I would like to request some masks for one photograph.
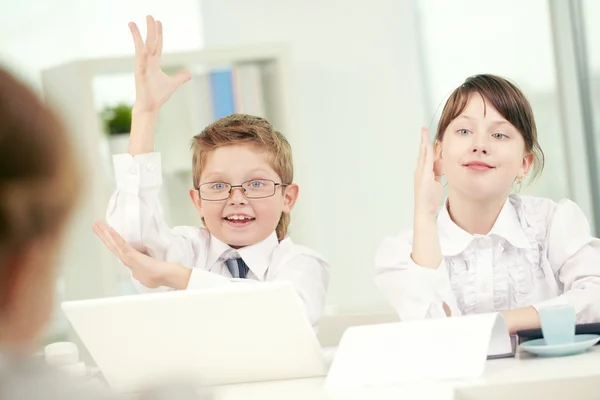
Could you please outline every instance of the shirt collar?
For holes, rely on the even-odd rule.
[[[459,254],[465,250],[476,237],[487,236],[496,236],[504,239],[517,248],[530,248],[531,244],[526,235],[520,221],[516,210],[512,203],[507,199],[500,212],[490,232],[486,235],[472,235],[465,231],[453,222],[450,216],[447,207],[447,199],[444,203],[444,207],[438,212],[437,224],[442,252],[444,256],[453,256]]]
[[[207,259],[207,266],[212,266],[220,259],[225,260],[229,258],[237,258],[233,253],[237,253],[244,261],[250,270],[261,280],[264,276],[267,270],[271,260],[272,254],[279,244],[276,233],[274,232],[261,242],[241,248],[235,249],[221,241],[213,235],[210,236],[209,255]]]

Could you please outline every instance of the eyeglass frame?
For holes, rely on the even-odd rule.
[[[206,201],[224,201],[230,199],[232,195],[235,188],[239,188],[246,199],[252,200],[255,199],[262,199],[272,197],[275,195],[277,187],[285,188],[291,184],[285,184],[280,182],[276,182],[270,179],[254,179],[243,182],[238,185],[233,185],[228,182],[216,181],[206,182],[201,184],[195,188],[198,192],[199,199]],[[273,194],[267,196],[259,197],[248,197],[246,193],[246,189],[242,186],[245,184],[254,181],[268,181],[274,183],[273,190]],[[221,183],[226,184],[230,186],[228,193],[228,196],[222,199],[214,200],[216,199],[206,199],[202,197],[200,189],[202,185]]]

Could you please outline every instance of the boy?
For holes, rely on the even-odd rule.
[[[329,278],[329,265],[321,256],[307,248],[293,244],[286,234],[290,219],[289,215],[297,199],[299,187],[293,183],[292,149],[286,139],[263,118],[235,114],[212,123],[192,140],[194,188],[189,191],[191,199],[202,218],[206,228],[188,227],[168,228],[163,220],[158,198],[161,183],[160,155],[154,152],[154,135],[158,111],[180,85],[190,79],[189,72],[183,71],[171,78],[159,68],[162,45],[162,24],[149,16],[147,20],[147,37],[144,43],[135,24],[130,24],[136,51],[136,103],[133,109],[129,154],[118,155],[114,158],[117,188],[109,203],[107,221],[114,230],[101,223],[94,224],[94,230],[109,248],[131,269],[134,282],[140,291],[201,288],[211,280],[205,271],[222,276],[260,281],[287,281],[293,284],[304,302],[311,324],[316,325],[323,311]],[[149,256],[139,252],[134,248],[143,249]]]

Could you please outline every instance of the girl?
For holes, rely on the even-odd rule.
[[[578,324],[600,320],[600,240],[591,236],[587,220],[578,206],[569,200],[555,202],[548,199],[510,194],[514,184],[519,186],[526,177],[535,178],[543,169],[544,157],[538,142],[534,118],[529,102],[517,87],[503,78],[491,75],[478,75],[469,78],[451,94],[442,112],[433,148],[428,143],[428,132],[424,127],[414,183],[414,229],[384,241],[376,256],[375,282],[403,320],[492,312],[502,312],[511,333],[524,329],[539,327],[538,309],[551,305],[568,304],[575,308]],[[442,208],[437,210],[442,198],[441,176],[447,179],[448,196]]]

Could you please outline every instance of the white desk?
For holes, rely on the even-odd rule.
[[[220,386],[214,388],[215,400],[288,400],[387,399],[467,400],[476,399],[488,400],[505,399],[517,400],[522,399],[565,399],[571,397],[583,400],[600,398],[600,346],[596,346],[583,355],[559,358],[539,358],[521,352],[516,358],[493,360],[487,362],[485,375],[480,378],[450,382],[419,382],[391,387],[366,388],[348,393],[336,392],[328,393],[323,388],[325,378],[304,379]]]

